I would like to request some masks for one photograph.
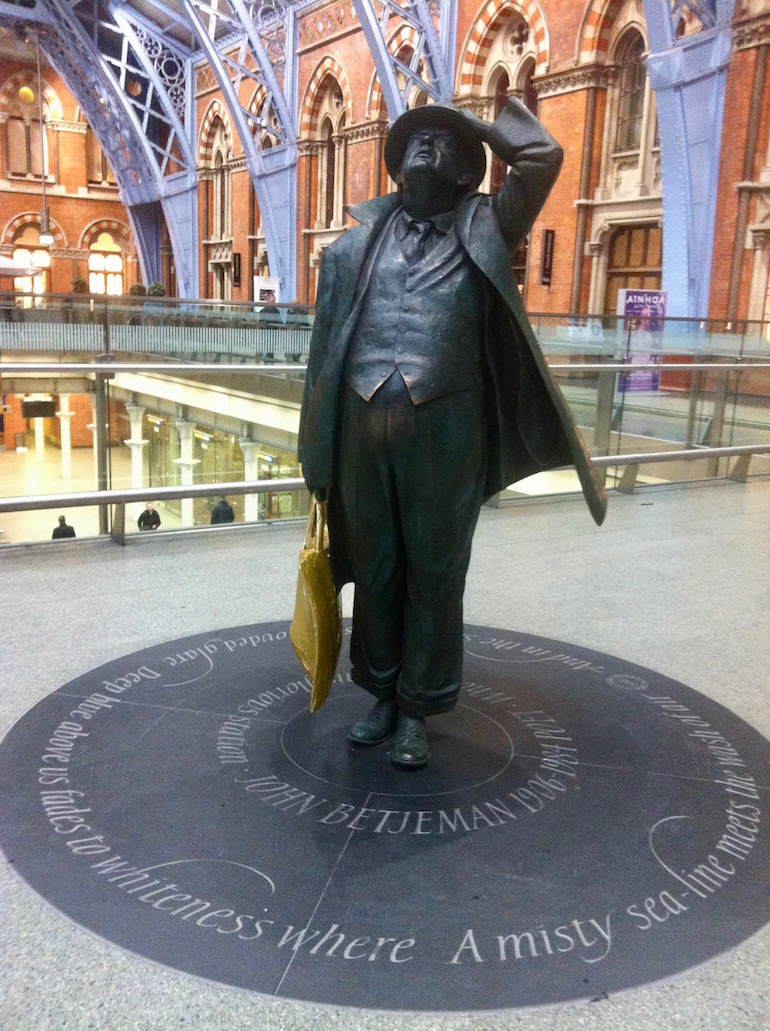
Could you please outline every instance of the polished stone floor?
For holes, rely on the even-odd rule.
[[[621,657],[680,681],[729,708],[769,738],[768,668],[770,664],[770,480],[644,490],[632,496],[612,496],[606,526],[595,528],[580,499],[534,502],[482,512],[466,592],[466,621],[551,638]],[[148,962],[82,930],[38,897],[5,866],[0,866],[0,1028],[4,1031],[220,1029],[270,1031],[501,1031],[703,1029],[710,1031],[769,1031],[770,1011],[766,986],[770,969],[770,935],[766,930],[733,952],[674,980],[573,1007],[465,1015],[401,1014],[289,1003],[215,985]],[[86,671],[132,651],[217,628],[289,618],[293,607],[296,559],[303,528],[295,523],[136,538],[123,550],[107,542],[81,540],[0,550],[3,663],[0,684],[0,729],[5,730],[42,697]]]

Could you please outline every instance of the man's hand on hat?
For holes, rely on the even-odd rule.
[[[481,118],[469,109],[462,108],[457,110],[470,124],[475,132],[483,142],[488,142],[488,138],[489,130],[493,128],[493,123],[488,122]]]
[[[510,140],[506,132],[495,122],[486,121],[467,109],[460,109],[459,113],[463,115],[471,125],[481,141],[489,145],[493,153],[498,153],[500,149],[510,149]],[[509,107],[519,105],[520,102],[512,98],[509,102],[508,108],[502,110],[507,111]]]

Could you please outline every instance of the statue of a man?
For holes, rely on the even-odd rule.
[[[510,258],[529,231],[559,172],[562,149],[523,104],[513,98],[494,124],[436,104],[412,109],[395,120],[385,145],[385,162],[400,190],[349,209],[359,223],[324,251],[300,428],[300,458],[308,488],[327,501],[332,571],[337,588],[353,580],[355,596],[350,654],[353,680],[377,699],[371,711],[350,729],[350,738],[360,745],[375,744],[395,734],[390,760],[399,768],[420,768],[429,760],[425,718],[453,709],[461,684],[463,645],[462,600],[474,529],[483,501],[515,481],[539,471],[569,464],[576,466],[594,520],[603,520],[607,501],[562,396],[550,377],[513,281]],[[493,196],[475,193],[487,166],[482,140],[510,167],[503,189]]]

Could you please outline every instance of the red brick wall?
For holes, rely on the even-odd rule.
[[[581,91],[544,99],[540,104],[540,119],[564,150],[564,162],[558,179],[532,230],[530,247],[531,251],[527,306],[530,311],[567,313],[570,301],[577,211],[574,201],[579,196],[586,100],[587,92]],[[540,286],[540,267],[543,229],[555,229],[554,259],[551,287]]]
[[[26,421],[21,414],[21,397],[11,394],[4,394],[4,404],[12,406],[12,412],[3,416],[4,431],[0,440],[9,451],[16,447],[16,433],[26,433]],[[0,391],[2,391],[2,382],[0,378]]]
[[[715,318],[725,317],[740,194],[735,185],[742,180],[749,111],[758,51],[752,49],[735,52],[728,72],[725,105],[725,122],[722,143],[710,297],[710,315]],[[765,85],[754,166],[750,175],[751,181],[758,181],[766,157],[770,127],[770,68]],[[750,248],[742,250],[742,271],[737,313],[738,318],[746,317],[754,253]],[[756,222],[757,199],[755,193],[750,200],[748,226]]]
[[[47,128],[49,174],[54,174],[58,155],[59,179],[47,189],[47,207],[51,221],[60,228],[63,235],[51,249],[52,260],[47,287],[55,292],[69,292],[74,275],[88,279],[87,259],[75,259],[57,254],[62,249],[80,249],[83,231],[94,222],[102,219],[115,220],[130,229],[127,215],[118,197],[117,188],[90,186],[88,196],[79,196],[78,191],[87,187],[86,170],[86,134],[81,132],[59,131]],[[16,180],[12,189],[0,188],[0,231],[4,231],[10,222],[21,214],[31,212],[36,218],[41,211],[42,199],[40,186],[31,182],[27,186]],[[54,90],[61,104],[63,121],[74,122],[77,116],[76,102],[53,69],[44,63],[41,70],[44,81]],[[24,69],[37,73],[33,64],[0,60],[0,86],[18,71]],[[124,289],[125,293],[134,279],[136,266],[127,262],[124,255]],[[1,289],[13,289],[13,280],[0,281]],[[9,234],[3,232],[2,243],[12,242]],[[131,243],[128,253],[135,253],[135,246]],[[64,186],[64,196],[59,194]]]
[[[244,170],[232,174],[232,221],[233,253],[241,253],[241,284],[240,288],[233,286],[232,293],[232,299],[236,301],[248,301],[250,296],[249,291],[249,243],[248,239],[249,229],[249,194],[253,187],[248,173]]]
[[[69,409],[73,414],[70,420],[70,432],[71,446],[88,448],[92,447],[93,438],[88,426],[93,420],[90,396],[85,394],[69,394]],[[0,435],[0,443],[4,443],[8,450],[16,447],[16,433],[25,433],[27,429],[27,421],[21,416],[21,403],[24,395],[5,395],[5,404],[12,405],[13,413],[4,415],[4,433]],[[110,422],[113,442],[119,443],[122,438],[119,420],[121,414],[125,414],[125,405],[121,402],[111,398],[110,411]],[[58,418],[45,420],[45,437],[55,444],[60,444],[60,422]],[[61,401],[58,394],[54,397],[58,412]]]
[[[757,50],[734,52],[728,73],[725,102],[725,122],[723,132],[715,229],[714,236],[709,314],[715,318],[725,317],[735,237],[739,198],[735,186],[741,180],[749,109]],[[737,313],[745,315],[751,271],[752,251],[743,251],[743,273]]]

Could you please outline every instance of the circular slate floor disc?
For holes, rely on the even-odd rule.
[[[346,646],[329,700],[311,716],[308,685],[291,648],[286,622],[205,633],[133,653],[85,674],[43,699],[14,726],[0,745],[0,847],[21,877],[63,914],[112,943],[175,969],[260,993],[323,1004],[389,1010],[464,1012],[534,1006],[595,998],[676,975],[739,944],[770,921],[767,834],[762,821],[770,780],[770,744],[735,714],[678,682],[619,659],[551,640],[475,626],[466,627],[465,684],[455,711],[429,720],[431,763],[419,772],[398,771],[389,764],[387,742],[366,750],[347,743],[347,727],[369,709],[372,699],[349,681]]]

